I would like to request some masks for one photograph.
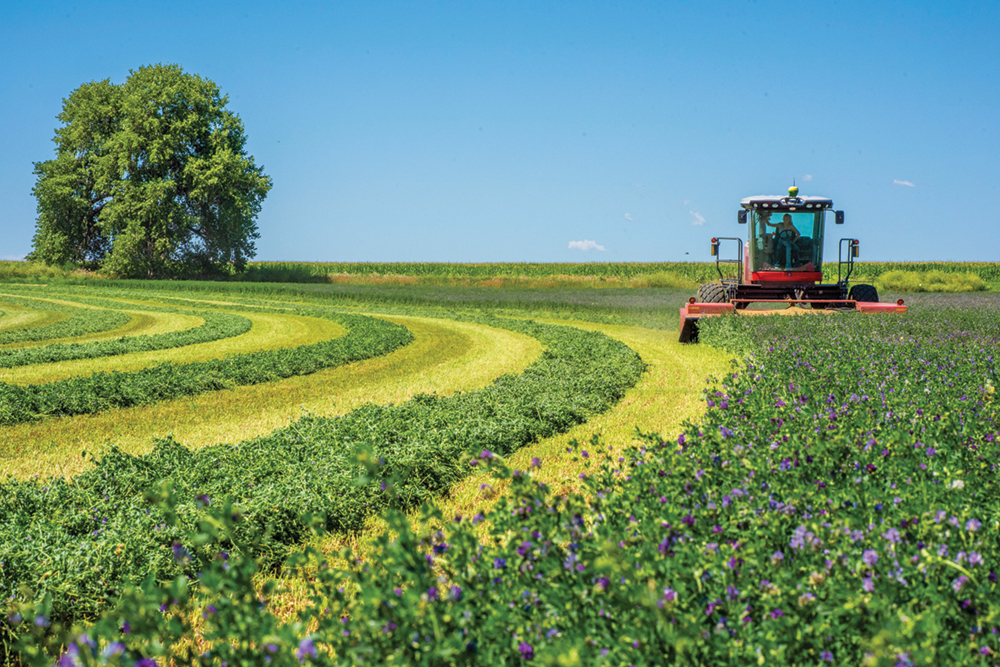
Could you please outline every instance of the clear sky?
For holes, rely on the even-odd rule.
[[[708,261],[709,237],[745,235],[735,218],[743,196],[783,193],[795,178],[802,194],[828,196],[846,213],[847,224],[830,232],[861,238],[861,259],[1000,261],[1000,2],[787,2],[763,0],[724,2],[370,2],[46,1],[3,0],[0,4],[0,186],[0,258],[19,258],[30,250],[35,222],[32,163],[54,157],[52,138],[64,97],[84,82],[107,79],[118,84],[142,64],[175,63],[218,84],[247,128],[248,151],[275,181],[259,217],[258,259],[317,261]]]

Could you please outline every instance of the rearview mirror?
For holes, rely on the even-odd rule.
[[[844,224],[844,211],[835,211],[835,224],[839,225]]]
[[[741,209],[738,213],[738,220],[739,224],[747,224],[747,211]]]

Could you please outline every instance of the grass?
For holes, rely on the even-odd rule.
[[[0,321],[0,331],[6,331],[27,328],[33,328],[45,326],[69,319],[70,315],[63,312],[44,310],[36,310],[19,304],[0,302],[6,310],[4,317]]]
[[[152,438],[170,434],[189,447],[245,440],[286,426],[305,411],[321,415],[343,414],[365,403],[398,403],[422,392],[444,394],[481,388],[503,373],[519,373],[542,352],[537,341],[527,336],[474,324],[426,318],[397,316],[386,318],[408,327],[417,339],[412,344],[383,357],[277,382],[200,395],[140,408],[113,410],[100,414],[58,419],[0,428],[0,474],[25,478],[34,475],[75,475],[90,465],[79,453],[84,450],[94,452],[112,442],[128,453],[148,453]]]
[[[702,394],[707,376],[724,374],[732,363],[729,356],[706,346],[679,344],[674,335],[641,327],[606,325],[580,321],[550,320],[554,324],[567,325],[603,333],[624,343],[637,352],[649,367],[642,378],[613,409],[565,433],[525,447],[508,457],[507,462],[514,469],[528,470],[534,457],[541,459],[542,466],[535,476],[550,487],[555,494],[564,494],[583,489],[578,476],[583,468],[577,453],[596,436],[617,454],[635,442],[637,425],[645,432],[657,432],[666,437],[676,437],[682,430],[682,421],[700,416],[705,409]],[[481,474],[471,476],[453,486],[449,494],[436,502],[446,520],[455,516],[471,517],[493,506],[506,491],[509,483],[489,480],[491,487],[481,488],[490,476]],[[372,519],[363,533],[352,535],[326,535],[316,546],[333,558],[345,547],[350,547],[356,557],[367,558],[372,539],[386,530],[384,520]],[[281,609],[289,619],[299,609],[308,604],[305,581],[284,578],[284,592],[271,598],[271,606]],[[478,528],[481,537],[488,533],[489,525],[483,524]],[[413,513],[413,526],[417,529],[418,517]]]
[[[253,325],[250,331],[235,337],[177,348],[115,356],[22,367],[0,370],[0,382],[15,384],[37,384],[100,372],[136,370],[167,362],[189,363],[227,357],[239,353],[288,348],[311,344],[343,335],[346,329],[328,320],[301,315],[249,312],[241,314],[251,320]]]

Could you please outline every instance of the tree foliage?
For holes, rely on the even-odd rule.
[[[55,134],[56,158],[35,164],[38,215],[31,259],[52,263],[77,262],[99,267],[111,274],[126,277],[162,277],[215,272],[229,265],[240,272],[255,253],[254,239],[259,238],[255,220],[272,181],[245,151],[246,136],[240,117],[225,108],[228,100],[214,82],[185,72],[177,65],[152,65],[131,72],[124,84],[116,85],[107,80],[83,84],[65,99]]]

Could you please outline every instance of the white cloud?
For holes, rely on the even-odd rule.
[[[634,221],[633,218],[630,213],[625,213],[624,216],[628,221]]]
[[[804,182],[808,182],[812,180],[813,178],[813,176],[809,174],[805,174],[802,179]]]
[[[699,212],[692,210],[689,212],[692,217],[692,225],[700,226],[704,224],[706,220]]]
[[[907,180],[901,180],[895,179],[894,178],[893,183],[897,185],[901,185],[909,187],[915,187],[915,184]]]
[[[594,250],[605,251],[606,249],[602,246],[591,240],[585,240],[581,241],[569,241],[569,249],[576,249],[584,251]]]

